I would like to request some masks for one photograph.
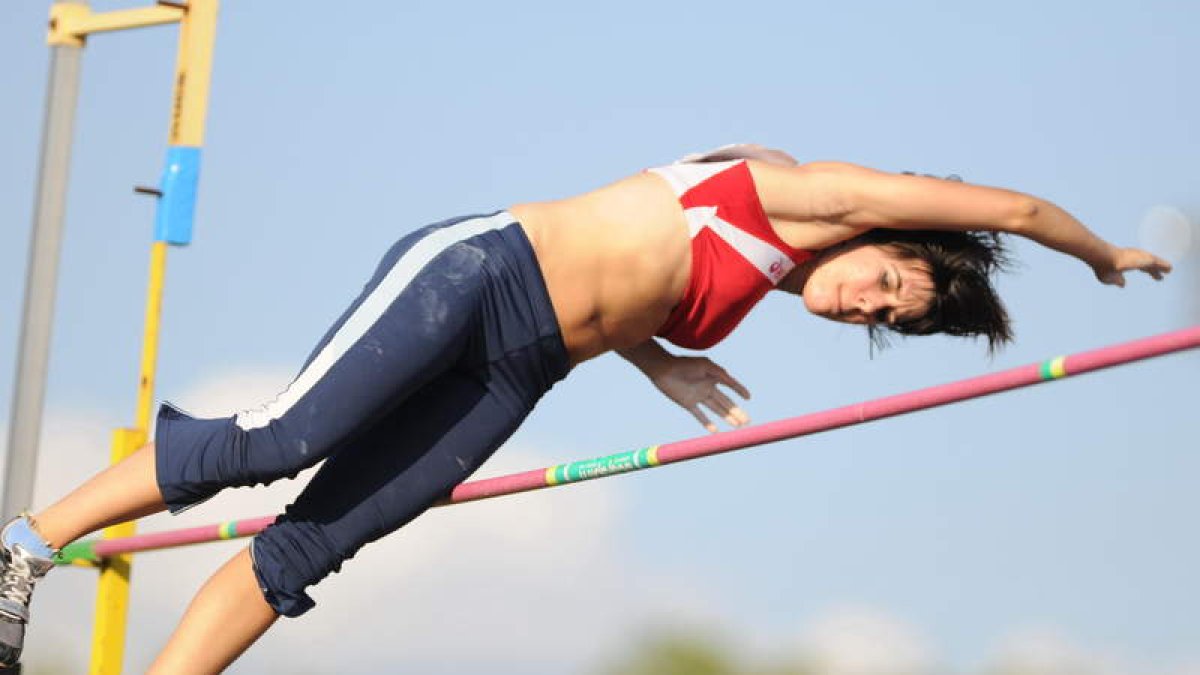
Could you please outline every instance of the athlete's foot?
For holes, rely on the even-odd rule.
[[[0,669],[16,666],[20,658],[24,642],[25,626],[29,618],[29,604],[35,583],[54,567],[54,550],[37,534],[28,516],[22,515],[7,524],[0,532]]]

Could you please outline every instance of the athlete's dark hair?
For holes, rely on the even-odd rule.
[[[919,261],[929,270],[934,288],[934,296],[929,311],[920,317],[890,325],[873,324],[867,327],[874,347],[886,347],[888,332],[904,335],[923,335],[942,333],[956,336],[987,337],[990,354],[1012,340],[1013,334],[1007,312],[991,283],[991,274],[1010,268],[1010,258],[999,235],[989,232],[873,229],[848,242],[883,246],[902,259]]]

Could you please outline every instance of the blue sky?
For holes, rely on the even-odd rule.
[[[583,191],[692,151],[739,140],[785,148],[801,159],[838,159],[883,169],[950,173],[1051,198],[1116,244],[1136,245],[1145,213],[1162,204],[1200,215],[1200,131],[1197,127],[1200,5],[1184,2],[1102,3],[638,3],[615,0],[604,3],[225,3],[221,11],[194,244],[171,253],[157,396],[183,399],[220,379],[260,375],[278,387],[356,291],[392,240],[429,221]],[[1006,634],[1034,625],[1146,672],[1199,664],[1200,545],[1193,536],[1200,462],[1195,389],[1200,355],[1193,353],[888,421],[610,481],[619,487],[577,486],[563,490],[608,495],[624,515],[602,532],[615,546],[613,574],[653,569],[644,583],[678,574],[711,621],[736,634],[789,636],[838,607],[868,607],[922,634],[937,665],[964,671],[980,668]],[[96,471],[107,458],[107,431],[132,419],[153,203],[130,189],[157,181],[164,153],[175,30],[158,28],[91,38],[85,55],[48,399],[48,420],[88,419],[77,462]],[[981,345],[936,337],[904,341],[871,359],[862,332],[807,316],[795,298],[768,298],[712,356],[752,390],[747,410],[757,422],[782,418],[1196,324],[1200,275],[1194,255],[1161,285],[1133,277],[1125,290],[1101,286],[1081,263],[1016,240],[1019,269],[999,282],[1017,326],[1017,343],[989,361]],[[45,3],[4,3],[0,16],[0,311],[0,354],[15,354],[46,76]],[[608,355],[579,368],[547,398],[512,442],[550,463],[694,436],[701,429],[618,358]],[[0,357],[0,410],[8,411],[14,362]],[[614,612],[622,631],[655,622],[646,614]],[[635,573],[610,593],[647,594]],[[528,508],[553,510],[561,496],[547,492]],[[243,516],[213,502],[206,520]],[[464,574],[454,588],[467,589],[486,569]],[[455,670],[453,654],[425,666]],[[44,482],[62,469],[42,463]]]

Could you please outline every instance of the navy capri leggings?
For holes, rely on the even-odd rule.
[[[155,435],[157,480],[168,509],[176,513],[207,499],[226,487],[266,484],[326,460],[295,502],[250,544],[255,573],[268,603],[282,616],[299,616],[315,604],[304,589],[337,570],[362,547],[412,520],[473,473],[520,424],[543,394],[568,373],[570,364],[536,257],[520,225],[506,212],[439,222],[404,237],[389,250],[362,293],[326,334],[292,383],[272,402],[227,418],[197,419],[166,403],[160,408]]]

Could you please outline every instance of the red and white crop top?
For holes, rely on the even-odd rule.
[[[791,248],[775,233],[761,203],[749,168],[744,159],[724,162],[675,164],[647,170],[668,180],[678,196],[691,236],[691,264],[690,277],[682,299],[655,334],[682,348],[705,349],[718,343],[734,329],[758,301],[798,264],[812,257],[812,251]]]

